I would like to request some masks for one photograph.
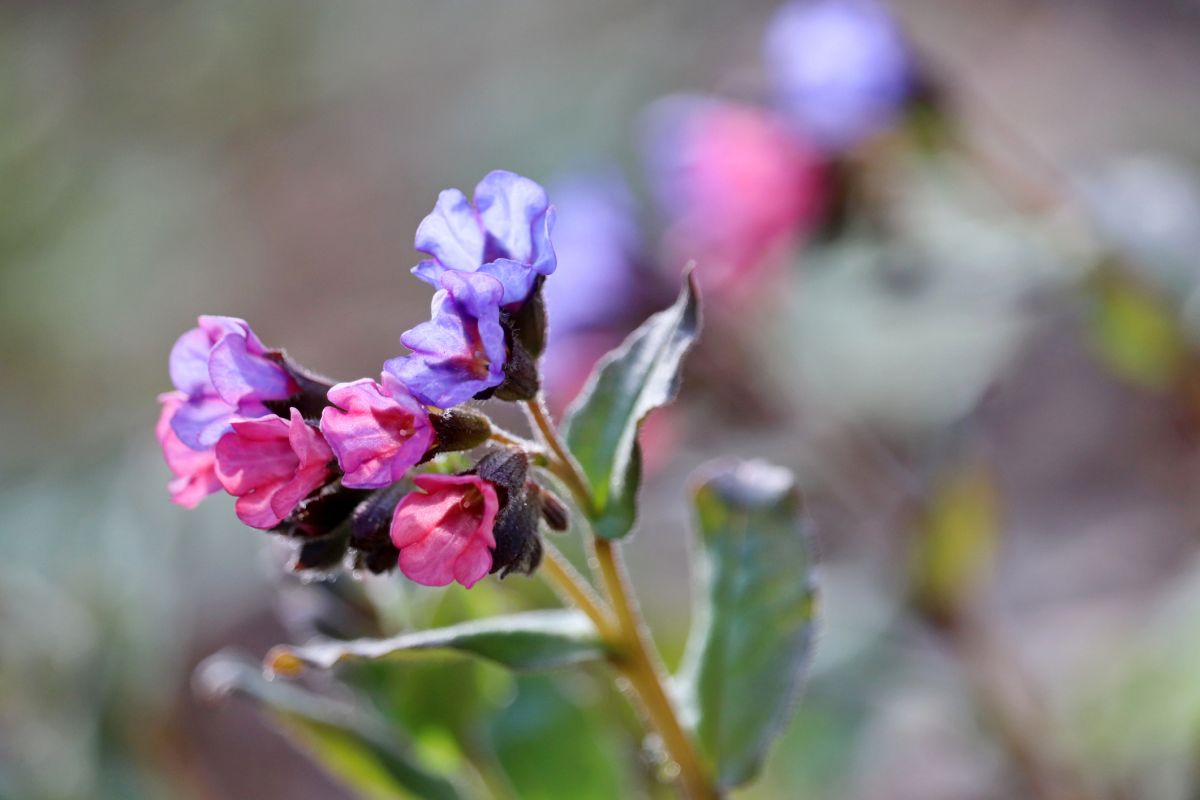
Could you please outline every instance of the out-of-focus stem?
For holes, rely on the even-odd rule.
[[[1082,779],[1056,760],[1040,742],[1047,734],[1048,724],[1040,712],[1035,694],[1020,666],[1005,656],[1006,649],[993,639],[985,623],[965,610],[939,628],[948,644],[952,647],[963,667],[978,709],[984,716],[1007,753],[1011,763],[1028,787],[1031,797],[1040,800],[1092,800],[1092,795]]]

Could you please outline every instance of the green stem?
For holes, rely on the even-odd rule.
[[[719,800],[720,795],[700,757],[693,740],[681,723],[679,714],[666,689],[666,676],[626,575],[617,543],[593,535],[590,538],[601,584],[616,618],[616,624],[605,636],[611,647],[610,663],[625,677],[650,723],[660,736],[667,754],[678,769],[678,782],[685,795],[692,800]],[[585,477],[552,423],[540,398],[525,403],[530,419],[551,452],[549,468],[571,491],[578,506],[586,512],[592,508],[591,494]]]
[[[581,609],[596,626],[605,641],[615,641],[618,635],[611,613],[584,578],[574,568],[558,549],[548,541],[543,543],[545,557],[542,566],[546,575],[561,597]]]

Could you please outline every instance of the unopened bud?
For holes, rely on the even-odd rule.
[[[435,431],[435,442],[430,454],[468,450],[485,443],[491,435],[491,423],[486,415],[464,408],[454,408],[438,413],[431,413],[430,419]]]

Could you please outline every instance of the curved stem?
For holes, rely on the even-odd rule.
[[[610,612],[584,578],[574,568],[558,549],[549,542],[543,542],[545,558],[542,565],[548,578],[562,598],[581,609],[596,626],[604,640],[611,642],[619,637]]]
[[[541,396],[525,402],[525,407],[532,424],[538,431],[542,439],[550,449],[553,456],[550,466],[551,470],[564,482],[572,493],[577,503],[586,514],[592,507],[591,493],[587,481],[578,465],[564,444],[550,419]]]
[[[661,662],[630,587],[615,542],[593,536],[589,537],[604,591],[616,618],[616,629],[610,628],[607,638],[612,649],[609,661],[627,680],[651,725],[661,736],[665,750],[678,769],[678,781],[686,796],[694,800],[718,800],[720,795],[702,761],[691,737],[681,723],[679,714],[667,691]],[[565,483],[580,507],[586,512],[592,507],[591,493],[586,479],[550,420],[540,397],[525,404],[531,421],[552,453],[549,469]],[[564,566],[552,557],[547,562],[552,568]],[[582,586],[580,577],[573,585],[578,589]]]
[[[596,537],[595,550],[605,588],[617,616],[620,638],[614,664],[622,672],[641,701],[646,716],[662,738],[665,749],[678,768],[678,779],[687,796],[695,800],[716,800],[720,795],[703,765],[692,739],[682,726],[677,710],[667,692],[659,658],[629,587],[616,542]]]

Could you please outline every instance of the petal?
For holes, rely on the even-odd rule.
[[[438,408],[449,408],[472,399],[476,394],[502,382],[503,375],[497,380],[489,373],[485,378],[479,378],[462,362],[447,361],[421,354],[394,358],[384,363],[384,370],[397,380],[405,383],[422,403]]]
[[[334,459],[333,453],[318,428],[308,425],[299,410],[293,407],[290,411],[289,430],[288,434],[290,446],[297,457],[301,467],[324,466]]]
[[[448,270],[474,271],[483,262],[484,237],[480,221],[476,212],[462,192],[456,189],[448,189],[440,193],[434,209],[419,225],[415,237],[415,249],[428,254]]]
[[[475,204],[488,239],[482,256],[485,263],[503,257],[528,265],[541,274],[550,275],[555,269],[554,251],[549,239],[553,217],[544,188],[534,181],[511,172],[498,170],[490,173],[477,185],[475,192]]]
[[[200,328],[204,330],[209,337],[210,341],[214,345],[227,335],[237,335],[247,340],[247,345],[250,352],[259,355],[266,353],[266,348],[244,319],[226,316],[204,315],[198,319]]]
[[[228,431],[235,414],[235,409],[214,395],[193,398],[181,405],[171,419],[171,427],[179,438],[187,447],[197,450],[208,450]]]
[[[436,260],[424,260],[410,270],[414,276],[436,288],[440,288],[440,278],[443,273],[447,271],[445,267]]]
[[[499,302],[503,307],[521,303],[529,297],[538,274],[526,265],[506,258],[500,258],[482,265],[477,274],[491,276],[503,286],[502,296]]]
[[[429,494],[413,493],[405,497],[396,509],[391,530],[392,543],[400,548],[399,567],[406,576],[418,583],[440,586],[456,580],[469,587],[490,570],[491,562],[490,548],[495,547],[493,529],[498,503],[494,487],[476,476],[421,475],[413,481]],[[465,510],[462,505],[463,493],[469,490],[481,492],[483,499],[483,510]]]
[[[238,498],[235,504],[235,513],[244,524],[257,529],[268,530],[278,525],[284,519],[272,510],[272,499],[274,495],[275,487],[254,491]]]
[[[186,332],[179,337],[172,348],[169,359],[169,372],[173,385],[180,391],[189,396],[194,396],[205,393],[210,385],[208,370],[208,357],[213,344],[205,331],[197,327]]]
[[[290,445],[288,423],[278,417],[269,417],[261,419],[234,422],[232,433],[225,434],[216,444],[217,475],[227,492],[236,496],[241,496],[270,487],[276,488],[295,474],[300,462]]]
[[[186,398],[180,391],[160,395],[159,399],[163,407],[155,431],[167,465],[175,477],[167,486],[172,501],[186,508],[194,508],[206,497],[222,488],[215,474],[215,455],[211,449],[201,451],[193,450],[181,442],[171,426],[171,419]]]
[[[327,394],[332,405],[322,412],[321,428],[344,473],[342,484],[352,488],[379,488],[393,483],[422,458],[432,442],[432,431],[426,410],[413,398],[406,386],[385,372],[383,388],[370,379],[335,385]]]
[[[261,355],[252,352],[249,340],[243,336],[231,334],[224,337],[213,347],[209,360],[209,375],[217,394],[229,404],[238,405],[246,401],[283,400],[299,389],[286,371],[279,365]]]

